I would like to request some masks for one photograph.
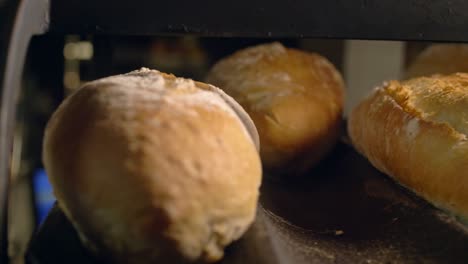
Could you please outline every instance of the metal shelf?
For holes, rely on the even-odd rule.
[[[302,178],[279,180],[264,179],[261,189],[260,204],[255,222],[252,227],[240,240],[229,247],[223,260],[218,264],[259,264],[263,263],[276,264],[286,263],[305,264],[313,263],[332,264],[367,263],[467,263],[468,259],[468,233],[456,221],[396,184],[379,172],[363,157],[347,145],[339,144],[328,158]],[[27,255],[29,263],[46,264],[67,263],[74,264],[84,263],[95,264],[100,263],[80,244],[75,230],[57,206],[33,238]]]
[[[464,15],[468,7],[468,2],[461,0],[355,0],[349,1],[341,0],[313,1],[303,0],[281,1],[258,0],[220,1],[215,0],[195,1],[161,1],[141,0],[127,1],[119,0],[113,1],[73,0],[65,1],[51,0],[50,32],[134,35],[197,34],[203,36],[260,37],[298,37],[364,39],[409,40],[452,41],[468,41],[466,30],[468,26],[468,16]]]

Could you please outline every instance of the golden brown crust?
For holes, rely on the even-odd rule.
[[[468,141],[466,135],[468,129],[466,108],[468,110],[468,74],[456,74],[447,76],[416,78],[405,82],[391,81],[378,88],[366,99],[355,108],[349,118],[348,131],[354,146],[369,159],[374,166],[435,205],[451,212],[464,219],[468,219]]]
[[[246,110],[252,118],[259,132],[261,145],[261,155],[263,164],[265,168],[276,173],[284,171],[290,174],[301,173],[316,163],[333,147],[338,137],[343,105],[343,82],[340,75],[330,62],[319,55],[286,48],[278,43],[271,43],[248,48],[237,52],[215,64],[205,80],[219,87],[238,101]]]
[[[63,103],[50,120],[45,134],[43,160],[59,203],[80,234],[81,239],[92,249],[109,254],[119,263],[152,263],[161,259],[174,261],[191,260],[215,261],[222,257],[224,247],[241,236],[254,219],[261,178],[261,165],[256,149],[245,127],[233,109],[216,93],[203,84],[149,70],[142,70],[124,75],[109,77],[87,84]]]
[[[406,79],[425,76],[430,76],[436,74],[451,74],[459,72],[468,72],[468,45],[464,44],[433,44],[425,49],[410,65],[407,70],[405,76]]]

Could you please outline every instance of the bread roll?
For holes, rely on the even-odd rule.
[[[422,77],[402,82],[391,81],[378,88],[354,109],[349,118],[348,127],[350,137],[357,150],[366,156],[374,166],[438,207],[442,208],[466,220],[468,216],[468,96],[468,74],[455,74],[446,76]]]
[[[430,76],[436,74],[451,74],[459,72],[468,72],[468,45],[464,44],[433,44],[420,53],[410,65],[405,75],[405,78],[412,78],[426,76]]]
[[[213,66],[207,77],[206,81],[219,87],[239,102],[249,114],[253,120],[259,132],[261,145],[261,159],[265,169],[276,174],[301,174],[315,164],[329,152],[335,144],[340,133],[340,123],[342,119],[343,99],[343,81],[339,73],[329,61],[317,54],[287,48],[276,42],[247,48],[239,51],[221,60]]]
[[[61,208],[74,225],[85,245],[98,254],[107,256],[117,263],[178,263],[188,261],[216,261],[222,257],[224,247],[241,236],[254,220],[261,179],[261,163],[255,144],[256,132],[248,116],[234,101],[226,102],[227,96],[212,86],[186,79],[178,78],[153,70],[144,69],[131,73],[109,77],[88,83],[64,101],[49,121],[44,138],[43,161]]]

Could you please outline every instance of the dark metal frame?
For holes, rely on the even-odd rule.
[[[2,44],[2,50],[6,51],[0,63],[2,71],[0,77],[2,87],[0,101],[0,228],[0,255],[2,263],[7,263],[7,218],[8,192],[10,173],[10,161],[16,112],[16,108],[19,95],[24,62],[30,40],[33,35],[42,34],[46,32],[48,28],[49,14],[49,0],[23,0],[21,1],[12,1],[5,3],[1,12],[2,15],[8,16],[9,21],[4,21],[4,29],[1,34],[0,38],[6,42]],[[11,29],[7,29],[8,25]]]
[[[282,1],[257,0],[228,2],[215,0],[195,1],[186,0],[168,1],[136,0],[132,1],[88,0],[51,0],[0,0],[0,17],[4,20],[0,26],[0,96],[0,254],[6,257],[6,244],[7,194],[10,170],[9,166],[17,101],[20,90],[20,84],[24,62],[30,40],[33,35],[47,33],[58,33],[140,35],[159,35],[196,34],[201,36],[248,37],[295,37],[412,40],[453,41],[468,42],[468,18],[465,14],[468,9],[468,2],[463,0],[336,0],[308,1],[304,0]]]

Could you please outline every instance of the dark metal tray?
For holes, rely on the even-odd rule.
[[[272,180],[264,179],[257,220],[243,238],[229,247],[222,263],[295,263],[468,263],[468,231],[453,219],[410,193],[376,170],[361,156],[350,147],[344,144],[339,144],[329,158],[303,178]],[[56,207],[31,241],[27,257],[29,263],[97,263],[79,243],[75,232],[60,210]]]

